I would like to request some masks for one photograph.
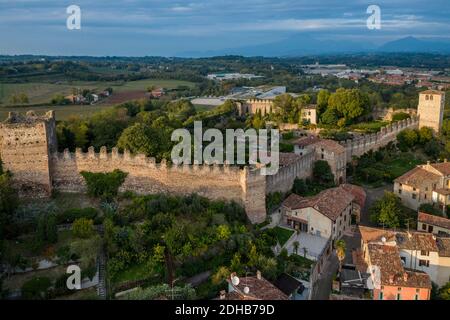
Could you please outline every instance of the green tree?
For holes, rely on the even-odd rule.
[[[249,260],[248,264],[250,267],[254,267],[257,265],[258,257],[259,256],[257,252],[256,246],[255,244],[251,244],[250,251],[248,254],[248,258]]]
[[[219,285],[225,283],[226,279],[230,277],[231,273],[229,269],[227,267],[223,266],[222,265],[212,277],[211,280],[214,285]]]
[[[328,101],[330,96],[330,92],[327,90],[321,90],[318,92],[317,99],[317,113],[319,117],[321,116],[323,112],[327,109],[328,105]]]
[[[217,238],[220,240],[228,240],[231,234],[231,231],[228,225],[219,225],[217,228]]]
[[[376,223],[381,226],[392,228],[396,228],[400,226],[401,219],[402,213],[402,207],[400,199],[393,192],[389,192],[385,191],[383,197],[375,202],[369,210],[370,214],[370,218],[372,222]]]
[[[103,146],[110,148],[116,146],[118,140],[123,130],[128,126],[130,119],[127,113],[127,108],[114,108],[95,113],[89,120],[89,127],[93,138],[92,141],[92,145],[97,149]]]
[[[436,139],[433,139],[424,144],[424,152],[430,157],[434,159],[437,159],[443,149],[441,145]]]
[[[304,179],[295,178],[293,186],[292,192],[299,195],[306,195],[308,192],[308,185],[306,184]]]
[[[423,127],[421,128],[420,128],[418,133],[419,139],[419,143],[421,143],[423,145],[432,140],[434,135],[434,130],[428,127]]]
[[[0,170],[0,253],[2,248],[1,241],[6,237],[5,232],[5,227],[12,223],[12,216],[14,212],[18,206],[19,202],[17,195],[17,191],[12,187],[11,177],[9,173],[1,173],[1,167]]]
[[[81,174],[85,180],[87,185],[87,193],[91,196],[96,197],[100,197],[109,200],[117,195],[119,187],[123,184],[127,175],[128,174],[117,169],[112,172],[104,173],[95,173],[82,171]]]
[[[397,135],[397,139],[399,146],[401,149],[410,148],[414,146],[418,143],[419,139],[419,138],[418,134],[416,130],[409,129],[405,129],[398,133]]]
[[[313,178],[320,183],[324,185],[328,185],[330,186],[334,185],[334,176],[329,165],[327,161],[323,160],[319,160],[314,163],[313,170]]]
[[[336,125],[338,121],[338,115],[335,109],[329,108],[328,108],[322,113],[321,118],[321,123],[328,125]]]
[[[339,262],[339,270],[343,269],[342,268],[342,264],[345,258],[346,252],[346,245],[345,241],[341,239],[336,241],[335,244],[336,255],[337,255]]]
[[[343,117],[346,121],[350,121],[356,118],[365,114],[369,111],[369,100],[367,95],[363,93],[358,89],[350,89],[338,88],[336,92],[330,95],[328,102],[328,107],[337,111],[339,117]]]
[[[94,233],[94,228],[93,221],[92,219],[80,218],[81,219],[77,219],[73,222],[72,229],[73,235],[76,237],[84,239],[90,238]]]
[[[438,297],[443,300],[450,300],[450,282],[447,282],[446,284],[439,289],[439,293]]]
[[[446,136],[450,136],[450,119],[446,119],[443,121],[442,130],[442,134]]]
[[[231,261],[230,269],[232,272],[236,272],[237,274],[241,274],[243,271],[243,266],[241,262],[241,256],[240,254],[236,252],[233,256],[232,260]]]
[[[47,239],[49,243],[57,243],[58,239],[58,232],[57,227],[56,218],[54,214],[50,214],[47,220],[46,230],[47,234]]]

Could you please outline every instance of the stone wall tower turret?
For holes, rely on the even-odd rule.
[[[2,161],[3,169],[11,172],[13,181],[18,190],[21,195],[39,197],[43,197],[51,195],[52,189],[52,175],[51,154],[57,150],[57,145],[55,119],[54,112],[49,110],[44,116],[36,115],[33,111],[29,111],[24,116],[14,112],[10,112],[8,117],[4,122],[0,124],[0,156]]]
[[[419,128],[425,127],[429,127],[433,129],[436,133],[439,133],[442,127],[445,102],[445,92],[434,90],[427,90],[420,93],[419,96],[418,112],[419,118]]]

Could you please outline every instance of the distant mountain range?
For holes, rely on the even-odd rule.
[[[264,44],[226,49],[200,52],[181,52],[176,56],[185,57],[207,57],[227,55],[259,56],[274,57],[298,56],[324,54],[349,53],[388,52],[407,52],[430,53],[441,53],[443,54],[450,53],[450,41],[421,39],[413,37],[407,37],[388,42],[379,47],[369,44],[353,41],[325,41],[316,39],[310,36],[301,34],[280,41]]]

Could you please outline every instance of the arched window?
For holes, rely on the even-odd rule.
[[[429,100],[429,95],[426,95],[425,99],[428,100]]]
[[[430,95],[430,100],[433,100],[433,95]]]

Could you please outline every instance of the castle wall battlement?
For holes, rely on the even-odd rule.
[[[346,149],[346,156],[347,162],[352,162],[352,157],[356,156],[358,157],[371,150],[376,150],[387,145],[390,142],[396,141],[396,137],[399,132],[405,129],[410,129],[417,128],[419,124],[419,118],[414,116],[414,117],[406,119],[393,123],[381,128],[379,132],[370,134],[363,135],[355,139],[349,139],[341,143]]]
[[[134,155],[127,151],[121,154],[116,147],[111,152],[107,152],[106,148],[102,147],[99,153],[95,152],[91,146],[86,153],[78,149],[73,153],[66,150],[62,153],[53,153],[51,157],[52,177],[52,184],[55,189],[66,192],[86,192],[86,183],[80,173],[84,171],[89,172],[110,172],[118,169],[128,174],[119,191],[131,191],[141,194],[165,193],[186,195],[196,193],[207,198],[233,200],[243,205],[250,220],[255,223],[264,221],[266,216],[265,205],[265,176],[260,175],[259,170],[246,167],[242,169],[235,166],[214,164],[210,165],[172,165],[164,161],[157,163],[155,159],[141,154]]]

